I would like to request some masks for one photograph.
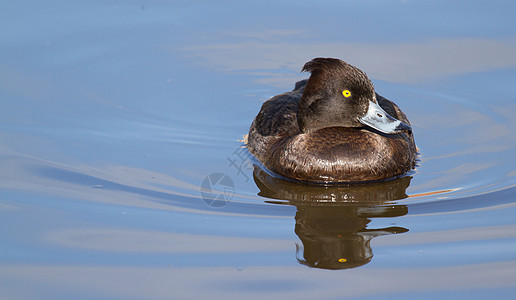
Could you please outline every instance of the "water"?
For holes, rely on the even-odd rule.
[[[516,26],[511,2],[331,2],[258,2],[254,3],[165,1],[20,1],[0,4],[0,188],[0,299],[199,299],[254,298],[259,299],[424,298],[449,297],[472,298],[510,298],[516,291],[516,154],[514,83],[516,79]],[[308,76],[298,72],[306,61],[319,56],[338,57],[367,71],[380,94],[395,101],[409,116],[421,155],[417,169],[406,177],[385,183],[344,187],[301,186],[275,179],[255,168],[240,141],[265,99],[293,88],[294,82]]]

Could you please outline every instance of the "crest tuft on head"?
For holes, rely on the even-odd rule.
[[[343,61],[338,59],[332,58],[315,58],[305,64],[302,69],[302,72],[314,72],[318,70],[323,70],[330,71],[335,70],[341,68],[351,67],[350,65]]]
[[[351,84],[355,84],[359,86],[363,86],[364,88],[374,90],[371,82],[365,73],[361,70],[339,59],[331,58],[315,58],[303,65],[302,72],[309,72],[314,76],[317,72],[319,78],[327,78],[328,75],[333,77],[340,78],[345,81]]]

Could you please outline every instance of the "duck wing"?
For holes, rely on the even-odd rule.
[[[294,135],[299,134],[300,130],[297,119],[297,113],[299,102],[302,96],[303,91],[306,84],[306,80],[297,82],[294,90],[275,96],[263,103],[260,111],[251,125],[249,133],[247,146],[251,153],[261,160],[275,142],[283,138]]]

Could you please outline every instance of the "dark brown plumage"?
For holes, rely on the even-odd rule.
[[[296,180],[314,182],[358,182],[380,180],[403,175],[414,167],[416,158],[416,149],[408,119],[397,105],[375,93],[372,83],[362,71],[340,60],[324,58],[317,58],[304,65],[303,70],[312,72],[309,79],[297,83],[294,90],[274,97],[265,102],[252,124],[248,135],[248,148],[269,170],[279,175]]]

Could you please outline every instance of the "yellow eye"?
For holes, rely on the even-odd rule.
[[[351,92],[349,90],[345,90],[343,91],[342,92],[343,96],[347,98],[351,96]]]
[[[342,263],[347,261],[347,259],[343,258],[337,259],[339,260],[337,261]]]

